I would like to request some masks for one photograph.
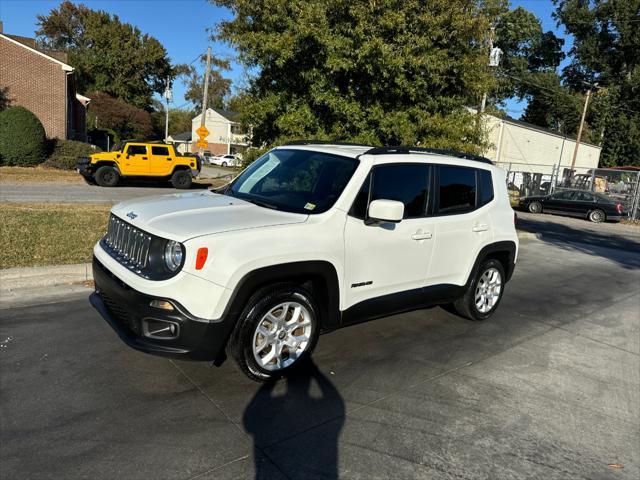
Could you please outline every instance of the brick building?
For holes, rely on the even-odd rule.
[[[35,114],[43,124],[47,137],[86,141],[86,109],[90,99],[77,94],[75,88],[74,68],[67,64],[66,53],[39,49],[34,39],[2,33],[2,26],[0,22],[0,94],[10,106],[23,106]]]

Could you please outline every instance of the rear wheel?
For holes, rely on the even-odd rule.
[[[96,172],[95,176],[95,180],[98,185],[104,187],[115,187],[119,182],[120,176],[116,169],[110,166],[101,166]]]
[[[281,284],[282,285],[264,288],[252,297],[241,315],[228,347],[229,352],[243,372],[252,380],[264,382],[278,379],[304,364],[311,354],[317,341],[319,328],[317,309],[312,295],[306,290],[295,285]]]
[[[488,259],[482,263],[475,276],[464,295],[454,302],[453,306],[456,313],[466,318],[479,321],[489,318],[497,308],[501,300],[503,294],[505,281],[505,274],[504,269],[501,263],[494,259]]]
[[[588,217],[590,221],[595,223],[599,223],[603,222],[606,218],[605,212],[599,209],[595,209],[597,210],[593,210],[589,213]]]
[[[227,167],[228,165],[226,161],[223,161],[221,165],[223,167]]]
[[[177,189],[189,189],[192,184],[192,177],[189,171],[183,170],[179,170],[174,172],[171,178],[171,182],[173,187]]]
[[[534,213],[541,213],[542,209],[542,207],[541,203],[537,201],[534,201],[530,203],[528,207],[529,212]]]

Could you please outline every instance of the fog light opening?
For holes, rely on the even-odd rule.
[[[174,339],[178,337],[179,333],[179,327],[177,323],[151,318],[145,318],[143,321],[143,327],[144,335],[149,338],[164,340]]]

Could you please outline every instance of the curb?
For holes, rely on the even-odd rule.
[[[0,292],[4,293],[19,289],[54,286],[84,282],[93,280],[91,263],[85,263],[81,264],[36,267],[14,268],[0,270]]]

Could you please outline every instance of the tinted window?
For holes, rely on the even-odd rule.
[[[168,147],[158,146],[152,146],[152,155],[164,156],[168,156],[169,155],[169,151]]]
[[[595,201],[595,197],[591,193],[585,192],[576,192],[575,195],[574,200],[588,202],[593,202]]]
[[[559,200],[569,200],[573,199],[574,195],[574,191],[560,191],[562,192],[557,192],[552,195],[552,198]]]
[[[439,203],[438,214],[456,214],[468,212],[474,210],[476,203],[476,170],[471,168],[448,166],[439,166]]]
[[[479,207],[485,205],[493,200],[494,196],[492,177],[491,172],[487,170],[478,170],[479,179],[480,187],[480,194]]]
[[[130,145],[127,150],[127,154],[130,155],[146,155],[147,151],[146,146],[136,145]]]
[[[405,206],[403,219],[420,217],[425,215],[428,187],[429,166],[424,164],[406,165],[389,164],[375,167],[370,175],[363,185],[354,203],[351,214],[358,218],[365,218],[369,197],[369,190],[371,189],[370,201],[383,199],[401,201]]]

